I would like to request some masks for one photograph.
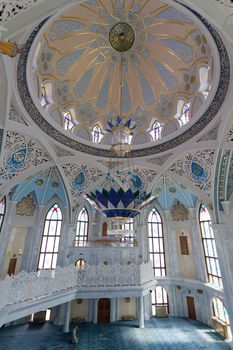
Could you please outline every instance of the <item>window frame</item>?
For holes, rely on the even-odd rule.
[[[162,136],[162,124],[157,120],[155,120],[152,125],[150,132],[149,132],[154,142],[155,141],[160,140]],[[154,125],[158,125],[157,127]]]
[[[56,268],[57,264],[57,259],[59,251],[60,239],[61,235],[62,221],[63,217],[61,209],[57,203],[54,203],[49,209],[47,212],[44,222],[40,248],[38,262],[37,266],[37,270],[52,270]],[[50,267],[45,267],[46,263],[46,257],[50,255],[52,255],[52,257],[50,261]],[[54,219],[52,217],[54,209],[58,210],[58,218]],[[51,234],[51,228],[52,222],[56,222],[55,227],[55,231],[54,229],[55,234]],[[48,251],[48,242],[52,242],[53,239],[53,247],[52,251]],[[55,259],[55,265],[54,262],[54,257]],[[50,215],[50,218],[47,217]],[[42,265],[41,262],[41,258],[42,260]]]
[[[204,204],[201,204],[199,208],[199,222],[202,244],[204,257],[208,282],[213,285],[220,288],[223,288],[222,282],[222,278],[217,251],[215,239],[213,230],[211,226],[211,218],[209,212],[207,208]],[[209,218],[210,219],[206,220],[201,219],[201,211],[203,207],[207,211]],[[212,273],[214,268],[217,273],[217,274]],[[211,256],[210,251],[214,252]],[[215,266],[213,269],[213,262]],[[211,250],[210,248],[211,245]]]
[[[167,276],[166,265],[166,261],[164,243],[163,224],[161,216],[158,210],[154,207],[150,210],[150,211],[147,222],[148,231],[149,253],[150,258],[153,256],[153,259],[150,259],[152,261],[154,276],[157,277]],[[149,221],[149,219],[151,215],[153,210],[156,212],[160,220],[161,221]],[[155,267],[155,256],[158,255],[160,264],[159,267]],[[155,240],[153,243],[153,239],[157,240],[157,242],[158,252],[154,248],[151,252],[150,247],[150,239],[151,241],[151,247],[155,248],[156,242]],[[156,231],[157,235],[153,235],[153,225],[156,225]],[[156,275],[156,270],[160,271],[160,273]],[[161,264],[162,260],[163,260],[164,264]],[[148,229],[150,225],[151,229]],[[149,235],[151,231],[152,235]],[[163,259],[160,257],[163,256]]]
[[[89,222],[90,222],[89,218],[89,214],[87,209],[84,205],[80,211],[79,210],[78,217],[76,227],[75,242],[75,246],[78,247],[82,246],[81,247],[85,246],[88,241]],[[87,219],[88,220],[81,220],[79,219],[80,217],[85,211]],[[82,227],[83,227],[83,234],[79,234]],[[78,230],[79,232],[77,235]],[[83,225],[82,224],[83,222]]]
[[[92,129],[92,136],[93,142],[97,144],[100,143],[101,143],[101,141],[104,135],[101,127],[99,124],[95,124]],[[97,128],[98,130],[98,131],[96,130]]]

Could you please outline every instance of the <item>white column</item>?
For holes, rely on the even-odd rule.
[[[119,319],[119,298],[116,298],[116,321],[120,320]]]
[[[110,323],[111,323],[115,322],[116,318],[116,298],[111,298],[110,311]]]
[[[139,328],[144,328],[144,312],[143,297],[141,296],[139,297],[138,298],[138,304],[137,302],[138,308],[138,314]]]
[[[71,302],[67,302],[66,305],[65,316],[63,330],[64,333],[69,333],[70,316],[71,314]]]
[[[93,307],[94,307],[93,303],[93,299],[89,299],[88,302],[88,322],[93,322]]]
[[[98,299],[94,299],[94,306],[93,310],[94,308],[93,323],[96,324],[97,324],[98,320]]]

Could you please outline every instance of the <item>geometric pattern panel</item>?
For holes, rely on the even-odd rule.
[[[211,194],[211,183],[212,167],[214,163],[214,159],[215,151],[214,149],[204,149],[206,150],[201,150],[194,153],[190,153],[186,154],[183,158],[175,162],[170,166],[169,170],[173,173],[183,177],[185,177],[191,181],[198,187],[205,192],[209,197]]]
[[[21,134],[17,132],[8,130],[6,134],[6,138],[4,150],[4,155],[2,165],[0,168],[0,184],[3,184],[4,181],[12,179],[13,177],[30,168],[32,168],[47,162],[51,160],[48,154],[41,146],[36,140],[29,137]]]

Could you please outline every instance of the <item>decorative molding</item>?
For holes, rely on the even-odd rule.
[[[132,150],[130,156],[133,157],[142,157],[153,154],[157,154],[173,148],[187,141],[196,135],[208,125],[217,114],[223,103],[228,90],[230,78],[230,64],[228,54],[225,46],[219,35],[212,26],[208,23],[206,19],[197,14],[196,12],[192,11],[203,23],[207,28],[212,36],[219,51],[220,67],[220,78],[217,90],[212,102],[199,120],[188,129],[178,136],[170,140],[154,146],[137,150]],[[46,21],[42,21],[38,27],[32,32],[25,45],[22,53],[19,58],[17,74],[18,88],[24,106],[28,113],[37,125],[45,132],[57,141],[73,149],[93,155],[111,158],[111,151],[109,150],[99,149],[95,147],[86,145],[70,138],[56,129],[45,120],[32,101],[27,84],[26,73],[27,60],[30,48],[38,32]]]
[[[185,206],[185,205],[179,202],[175,204],[174,204],[171,211],[171,214],[174,221],[183,221],[188,220],[188,214],[189,214],[188,210]]]
[[[3,164],[0,168],[0,184],[3,184],[3,182],[11,179],[15,176],[31,167],[35,167],[51,160],[48,154],[43,148],[36,140],[24,135],[17,132],[8,130],[6,133],[6,139],[4,147],[4,151]]]
[[[77,268],[73,265],[62,268],[58,266],[55,270],[43,270],[28,273],[23,271],[16,275],[11,276],[7,275],[4,280],[0,280],[0,310],[2,310],[10,305],[18,304],[30,300],[34,300],[59,292],[63,292],[75,288],[77,289],[87,287],[88,289],[97,287],[126,286],[139,286],[147,282],[154,280],[153,271],[151,262],[139,265],[133,264],[127,265],[113,264],[103,265],[105,264],[93,265],[86,264],[83,270]]]
[[[16,213],[17,215],[26,216],[33,216],[36,208],[36,206],[32,197],[28,196],[27,197],[23,197],[16,205]]]

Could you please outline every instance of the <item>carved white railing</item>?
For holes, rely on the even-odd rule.
[[[29,273],[25,272],[21,272],[17,275],[13,276],[6,276],[4,280],[0,281],[0,310],[6,306],[15,304],[30,300],[35,300],[39,298],[74,288],[88,287],[89,291],[91,287],[124,286],[138,286],[153,279],[153,276],[151,263],[138,265],[135,264],[125,265],[116,264],[104,266],[104,264],[96,265],[85,265],[84,270],[79,270],[72,265],[63,268],[58,267],[54,270],[45,270],[37,272],[33,272]]]
[[[34,6],[41,2],[46,1],[44,0],[0,0],[0,22],[6,22],[8,21],[17,15]]]

